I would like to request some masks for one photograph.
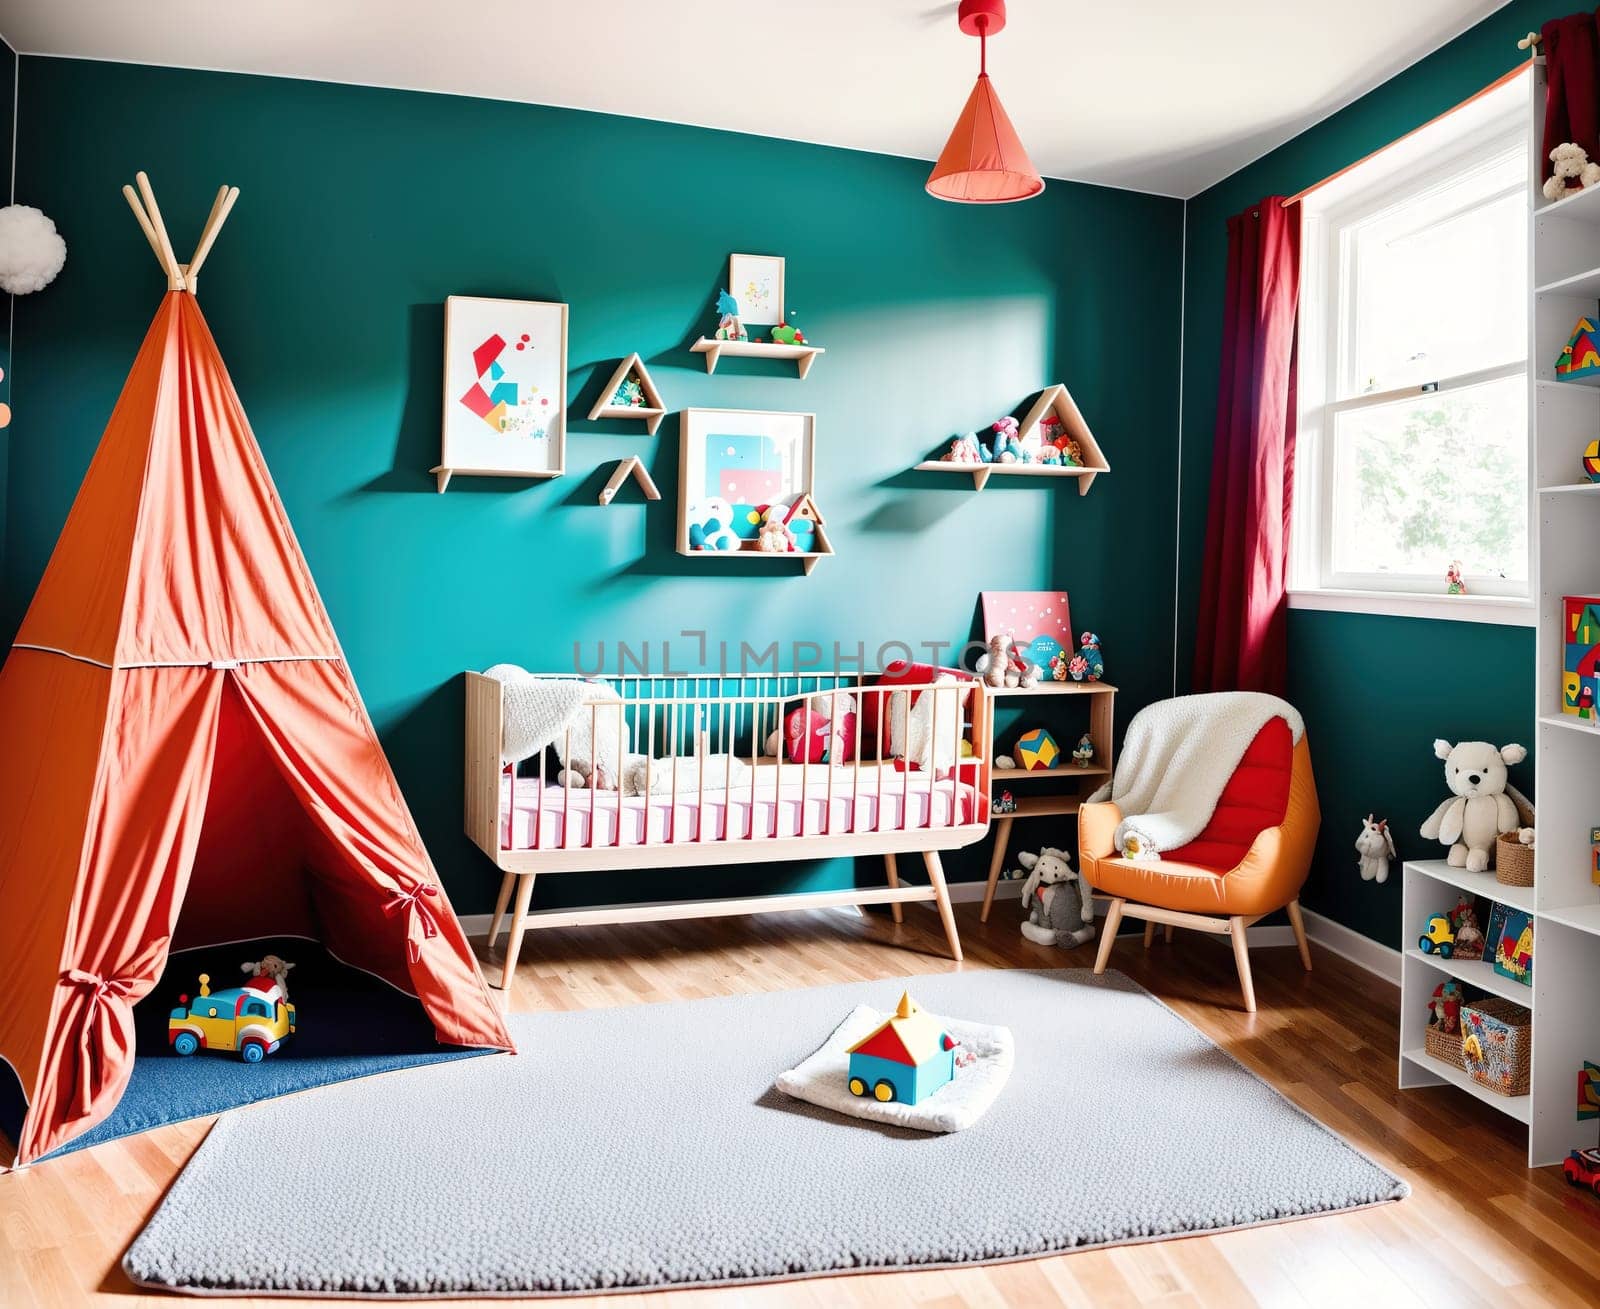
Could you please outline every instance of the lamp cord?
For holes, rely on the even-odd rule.
[[[980,77],[986,77],[986,50],[987,30],[989,23],[988,15],[982,14],[977,18],[980,40]]]

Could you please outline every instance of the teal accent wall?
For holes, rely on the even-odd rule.
[[[677,666],[692,658],[684,628],[734,643],[957,643],[970,636],[980,590],[1066,587],[1077,624],[1101,633],[1111,678],[1125,688],[1121,715],[1170,691],[1178,411],[1175,378],[1132,362],[1153,324],[1178,321],[1184,207],[1172,200],[1052,181],[1040,200],[999,208],[946,205],[923,195],[928,163],[569,110],[286,80],[29,57],[22,59],[18,193],[56,218],[73,254],[55,286],[17,303],[18,417],[12,449],[0,637],[15,632],[163,286],[118,189],[146,168],[180,252],[190,249],[219,182],[238,184],[242,196],[201,279],[201,299],[403,788],[460,911],[488,909],[498,877],[461,830],[461,671],[508,659],[539,670],[572,668],[575,647],[671,641]],[[817,414],[817,492],[840,553],[804,578],[796,565],[715,565],[673,553],[678,422],[647,439],[633,426],[582,421],[616,360],[639,350],[670,405],[806,410]],[[461,478],[441,497],[426,470],[438,460],[443,299],[453,293],[563,300],[571,303],[568,476],[540,484]],[[907,472],[921,457],[1060,380],[1071,388],[1116,469],[1081,500],[1068,485],[997,479],[979,496],[954,479]],[[827,352],[804,383],[789,368],[726,360],[712,378],[686,347],[709,326],[729,251],[785,254],[792,317]],[[840,883],[849,865],[774,869],[544,879],[538,904]],[[643,455],[665,498],[647,509],[629,488],[607,509],[595,499],[617,458]],[[1061,842],[1071,833],[1039,823],[1032,842]]]
[[[1447,792],[1430,743],[1438,737],[1533,744],[1534,636],[1531,628],[1294,610],[1289,615],[1289,696],[1306,717],[1324,817],[1316,864],[1303,896],[1305,905],[1391,946],[1401,938],[1399,871],[1382,887],[1359,881],[1353,844],[1365,813],[1388,814],[1402,858],[1438,858],[1442,847],[1422,840],[1416,830]],[[1394,140],[1470,96],[1517,63],[1516,40],[1552,15],[1548,4],[1517,0],[1367,95],[1190,201],[1187,213],[1180,583],[1178,676],[1187,686],[1192,668],[1219,372],[1227,218],[1269,194],[1290,195]],[[1513,770],[1513,781],[1532,791],[1532,761]]]
[[[18,58],[10,46],[0,37],[0,168],[5,169],[0,179],[0,194],[6,203],[12,203],[11,185],[14,133],[14,113],[18,67]],[[0,298],[0,367],[5,375],[0,380],[0,401],[9,403],[11,395],[11,297],[4,296]],[[0,576],[3,576],[5,551],[10,435],[9,428],[0,428]]]

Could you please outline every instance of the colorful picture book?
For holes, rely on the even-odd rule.
[[[1042,669],[1049,670],[1053,658],[1064,652],[1069,654],[1077,648],[1072,633],[1067,593],[1059,591],[1041,592],[1006,592],[984,591],[981,595],[985,641],[999,634],[1011,637],[1019,655]]]
[[[1567,596],[1563,598],[1564,628],[1562,694],[1562,713],[1594,721],[1597,695],[1600,695],[1600,673],[1596,670],[1600,657],[1600,597]]]
[[[1533,923],[1531,915],[1526,912],[1512,908],[1497,906],[1504,913],[1503,922],[1497,932],[1492,932],[1488,938],[1494,945],[1494,968],[1495,972],[1531,987],[1533,979]]]

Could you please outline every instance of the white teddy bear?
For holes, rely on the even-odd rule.
[[[1553,148],[1548,155],[1553,165],[1553,175],[1543,183],[1543,194],[1547,200],[1556,201],[1600,182],[1600,163],[1590,161],[1584,148],[1574,143],[1563,143]]]
[[[1449,845],[1448,865],[1473,871],[1487,870],[1497,835],[1519,830],[1517,807],[1507,792],[1507,766],[1526,759],[1525,747],[1513,743],[1498,749],[1488,742],[1463,742],[1453,746],[1443,739],[1434,741],[1434,754],[1445,762],[1444,773],[1453,796],[1441,803],[1420,829],[1421,837]]]

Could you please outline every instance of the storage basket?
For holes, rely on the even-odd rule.
[[[1441,1026],[1430,1026],[1425,1029],[1424,1040],[1424,1047],[1427,1054],[1460,1069],[1466,1070],[1460,1034],[1446,1034]]]
[[[1461,1013],[1462,1047],[1465,1068],[1475,1082],[1501,1095],[1512,1096],[1527,1094],[1530,1086],[1531,1012],[1514,1001],[1499,997],[1486,997],[1463,1006]]]
[[[1534,883],[1535,852],[1533,847],[1523,845],[1514,833],[1498,835],[1495,850],[1495,878],[1499,884],[1520,887],[1531,887]]]

